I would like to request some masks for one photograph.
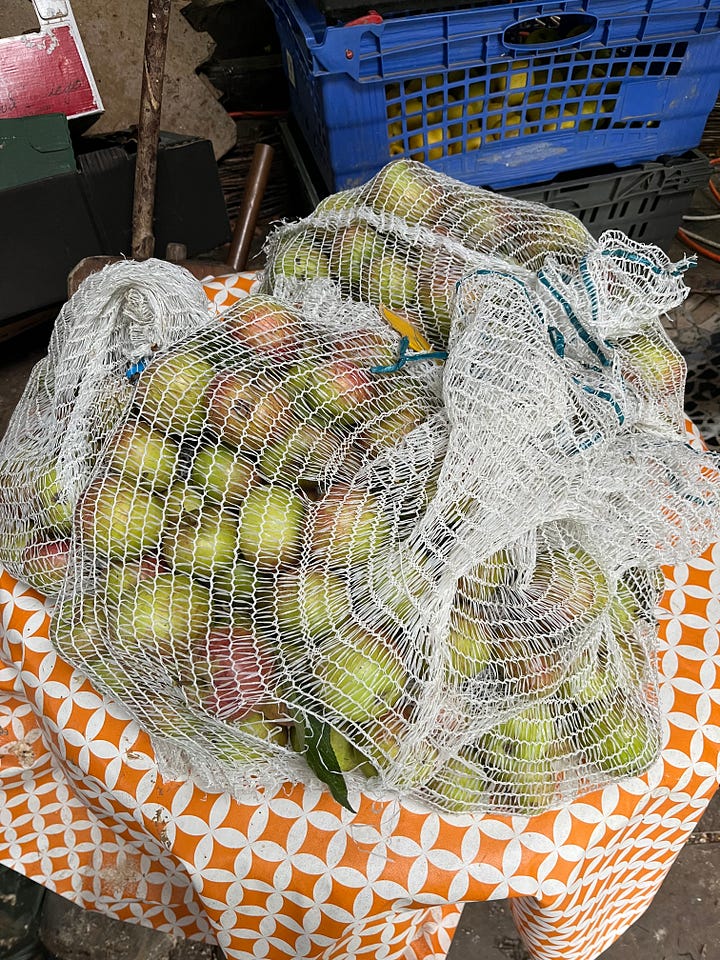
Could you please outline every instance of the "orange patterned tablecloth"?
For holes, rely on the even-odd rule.
[[[667,570],[658,637],[664,741],[662,757],[646,775],[595,792],[538,817],[438,815],[416,805],[364,795],[352,797],[357,815],[338,806],[324,790],[289,786],[255,804],[240,804],[224,793],[206,793],[190,781],[164,781],[158,773],[150,740],[121,706],[97,694],[83,675],[59,658],[48,641],[49,610],[41,596],[0,569],[0,861],[84,906],[172,933],[219,943],[229,957],[403,960],[438,960],[446,955],[464,901],[511,898],[515,920],[532,956],[542,960],[593,960],[643,913],[717,787],[720,743],[720,544],[692,563]],[[242,295],[252,279],[236,278],[205,287],[225,300]]]

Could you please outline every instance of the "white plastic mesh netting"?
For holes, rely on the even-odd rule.
[[[615,779],[642,772],[659,752],[654,638],[655,608],[664,584],[660,564],[688,559],[702,551],[720,530],[720,461],[685,444],[682,407],[685,364],[662,332],[659,315],[686,295],[681,265],[674,265],[658,250],[610,233],[595,244],[577,223],[560,243],[549,225],[566,216],[458,185],[413,164],[412,177],[493,208],[496,234],[482,234],[437,300],[389,299],[377,276],[389,276],[403,231],[417,230],[412,257],[438,258],[453,238],[393,214],[378,220],[372,254],[355,278],[309,268],[321,212],[302,225],[285,226],[273,240],[266,283],[276,292],[249,298],[157,354],[138,378],[130,402],[84,479],[72,523],[67,566],[51,629],[60,652],[118,698],[154,736],[165,769],[188,763],[197,779],[241,793],[287,781],[323,780],[343,803],[350,787],[421,799],[449,813],[489,810],[533,813]],[[443,352],[414,350],[381,315],[379,302],[413,323]],[[307,252],[304,274],[284,276],[279,265],[298,262],[297,245]],[[347,236],[346,223],[323,226],[321,246]],[[341,218],[367,217],[367,207],[346,205]],[[524,268],[509,261],[515,250],[534,252]],[[388,178],[387,168],[365,190],[368,195]],[[287,237],[296,244],[292,262],[283,253]],[[546,224],[541,257],[537,224]]]
[[[142,263],[126,261],[111,265],[89,278],[61,310],[51,336],[47,356],[35,366],[0,445],[0,540],[3,563],[14,573],[51,598],[58,592],[64,578],[70,545],[74,507],[101,450],[132,397],[134,389],[125,372],[155,349],[165,349],[209,319],[208,304],[201,287],[182,269],[155,259]]]

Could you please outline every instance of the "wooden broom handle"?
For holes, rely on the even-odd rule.
[[[153,230],[158,146],[163,84],[171,4],[171,0],[149,0],[144,52],[143,73],[139,115],[132,223],[132,257],[137,260],[145,260],[153,256],[155,241]]]

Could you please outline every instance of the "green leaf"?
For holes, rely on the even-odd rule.
[[[308,715],[304,715],[300,721],[304,728],[302,735],[304,742],[306,760],[313,773],[327,786],[335,800],[344,807],[354,813],[358,812],[349,803],[346,784],[338,761],[331,744],[330,736],[331,726]]]

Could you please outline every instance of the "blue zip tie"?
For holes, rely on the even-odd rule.
[[[125,374],[126,378],[130,380],[142,373],[146,367],[148,362],[146,359],[142,359],[129,367]]]
[[[370,368],[371,373],[390,373],[399,371],[406,363],[433,360],[446,360],[448,356],[447,351],[435,351],[420,353],[408,354],[409,340],[408,336],[403,336],[400,340],[398,357],[394,364],[383,366],[375,366]]]

